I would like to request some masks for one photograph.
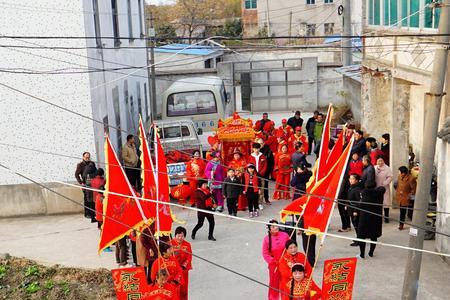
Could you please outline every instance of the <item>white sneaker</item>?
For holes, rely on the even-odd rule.
[[[253,212],[249,212],[249,218],[253,218],[254,214],[253,216]]]
[[[265,209],[264,208],[262,204],[259,204],[259,209],[261,210]]]

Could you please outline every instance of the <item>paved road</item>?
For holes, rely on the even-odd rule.
[[[39,217],[0,220],[0,253],[10,253],[11,255],[30,258],[46,264],[57,264],[88,268],[116,268],[114,253],[104,253],[98,257],[96,250],[99,232],[96,227],[80,215],[67,215],[63,216]],[[203,228],[197,235],[197,239],[192,243],[194,252],[198,255],[265,283],[267,281],[266,266],[261,256],[261,242],[265,233],[265,227],[254,224],[216,217],[216,242],[207,241],[207,227]],[[354,299],[400,299],[405,262],[407,251],[388,247],[378,247],[375,252],[375,257],[358,261]],[[217,300],[242,299],[265,299],[266,291],[265,287],[198,259],[194,258],[190,282],[190,299],[213,299]],[[419,291],[419,299],[447,299],[450,294],[450,267],[438,257],[424,254]],[[324,259],[355,256],[358,252],[356,248],[348,246],[349,241],[330,237],[326,241],[314,277],[320,285]],[[399,232],[394,222],[384,226],[383,242],[407,245],[408,235],[407,231]],[[196,222],[195,212],[176,209],[175,213],[179,219],[186,220],[186,227],[190,233]],[[264,210],[260,220],[267,220],[277,216],[285,202],[277,202]],[[330,231],[336,233],[340,223],[338,214],[336,209],[332,219]],[[434,250],[434,241],[426,241],[426,249]],[[398,217],[398,211],[394,210],[393,217]],[[353,231],[342,235],[353,236]]]

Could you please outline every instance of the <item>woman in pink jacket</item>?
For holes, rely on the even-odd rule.
[[[262,254],[265,261],[267,262],[269,271],[269,285],[268,300],[280,300],[280,277],[278,267],[279,260],[283,253],[285,248],[285,244],[288,239],[289,241],[289,236],[286,232],[281,232],[276,224],[278,224],[277,220],[272,219],[268,222],[274,225],[268,225],[268,235],[264,239],[262,249]]]

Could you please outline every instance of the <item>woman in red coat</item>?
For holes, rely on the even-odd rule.
[[[200,156],[200,151],[196,149],[193,153],[193,158],[187,163],[186,170],[186,175],[189,182],[189,185],[192,191],[196,190],[198,186],[198,179],[204,178],[204,173],[206,165],[204,161]],[[192,205],[194,205],[194,202],[191,196],[190,203]]]
[[[189,272],[192,268],[192,251],[191,244],[185,240],[185,238],[187,233],[184,227],[178,226],[175,231],[175,238],[171,240],[171,242],[174,251],[174,255],[178,261],[182,269],[183,277],[183,282],[180,288],[180,300],[188,300],[188,292]]]
[[[287,199],[291,199],[289,190],[290,178],[292,170],[291,166],[292,164],[291,159],[291,155],[288,154],[288,146],[284,144],[281,148],[281,152],[278,152],[275,157],[275,170],[277,174],[276,180],[275,191],[273,197],[274,200]]]
[[[308,149],[308,138],[307,140],[306,136],[302,135],[300,126],[297,126],[295,129],[295,134],[294,134],[290,137],[288,141],[289,149],[289,153],[291,153],[291,154],[295,152],[295,147],[298,142],[301,142],[303,146],[304,149]]]
[[[280,287],[286,286],[292,278],[292,270],[293,265],[299,263],[305,265],[305,272],[308,277],[312,269],[307,260],[304,254],[298,251],[297,243],[293,240],[288,240],[285,245],[285,252],[281,257],[279,263],[280,283]]]

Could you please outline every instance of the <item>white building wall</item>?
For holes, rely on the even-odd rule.
[[[341,17],[337,14],[337,8],[341,1],[334,0],[333,3],[324,3],[326,0],[315,0],[315,4],[306,4],[306,0],[298,1],[261,0],[257,0],[258,19],[259,27],[262,28],[268,23],[270,24],[270,34],[277,36],[288,36],[290,26],[292,36],[301,35],[305,35],[305,24],[316,24],[316,35],[324,35],[324,23],[334,23],[334,33],[340,33],[342,25]]]
[[[144,34],[145,30],[144,1],[130,0],[131,7],[132,35],[133,39],[129,39],[130,35],[128,23],[128,0],[118,0],[119,30],[120,46],[115,48],[113,36],[112,13],[111,1],[103,0],[98,0],[100,32],[102,47],[96,47],[96,39],[87,39],[87,45],[92,48],[87,51],[89,58],[88,62],[90,68],[106,69],[110,71],[90,73],[89,78],[91,86],[91,90],[93,117],[97,120],[103,121],[107,116],[110,136],[117,151],[125,143],[127,134],[136,134],[138,126],[139,102],[144,121],[149,120],[151,111],[147,71],[145,67],[147,63]],[[95,37],[93,6],[93,0],[83,0],[85,15],[86,36]],[[103,145],[104,141],[104,123],[95,123],[95,145],[98,150],[98,161],[104,161]],[[116,122],[113,94],[114,89],[118,90],[119,100],[120,123]],[[114,68],[130,68],[122,70],[110,70]],[[128,102],[125,93],[126,87],[128,91]],[[139,15],[139,8],[141,12],[141,19]],[[120,128],[120,131],[114,128]]]
[[[51,152],[78,157],[85,151],[89,151],[95,155],[95,150],[92,143],[94,139],[92,122],[3,87],[0,87],[0,120],[1,142]],[[54,0],[24,1],[4,0],[0,12],[0,26],[2,35],[11,36],[70,36],[85,37],[82,2],[78,1]],[[85,39],[18,39],[1,38],[2,45],[28,46],[36,47],[39,49],[10,48],[0,47],[1,68],[24,69],[35,71],[73,70],[77,68],[85,69],[87,65]],[[0,72],[0,82],[8,85],[89,117],[93,116],[90,103],[89,82],[88,74],[43,75],[15,74]],[[77,160],[0,145],[1,163],[17,171],[26,174],[40,182],[60,181],[73,181],[75,167]],[[0,185],[28,183],[29,182],[0,168]],[[41,46],[50,47],[81,47],[81,50],[64,50],[42,49]]]

